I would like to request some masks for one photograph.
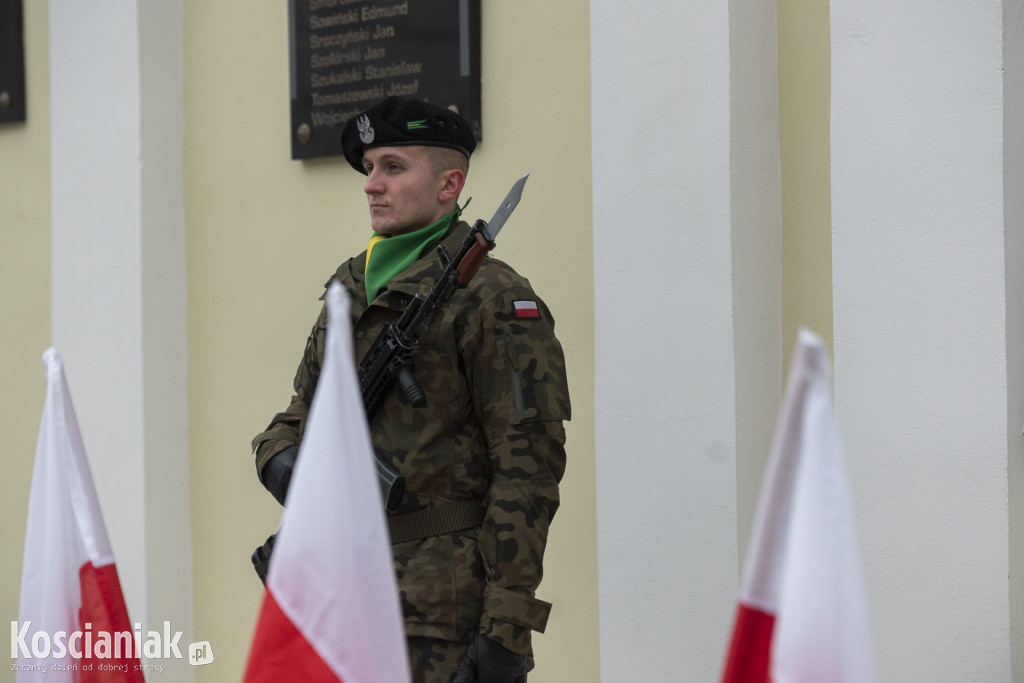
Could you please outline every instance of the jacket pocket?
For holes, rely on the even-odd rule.
[[[525,414],[522,388],[520,374],[517,364],[512,328],[506,325],[503,329],[510,375],[510,381],[513,393],[513,401],[517,419],[522,420]]]

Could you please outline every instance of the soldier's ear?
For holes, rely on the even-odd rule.
[[[465,175],[461,170],[455,169],[450,169],[443,172],[441,177],[442,181],[439,192],[439,202],[444,203],[456,199],[461,192],[465,184]]]

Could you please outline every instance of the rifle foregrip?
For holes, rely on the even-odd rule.
[[[489,243],[482,233],[482,231],[475,231],[475,242],[459,263],[458,278],[458,287],[465,287],[475,275],[487,254],[494,247],[494,243]]]
[[[397,378],[405,398],[413,407],[420,408],[426,406],[426,399],[422,389],[416,381],[408,366],[403,366],[398,370]]]

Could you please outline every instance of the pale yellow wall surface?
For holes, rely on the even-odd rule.
[[[830,352],[833,345],[830,174],[830,44],[829,3],[821,0],[777,0],[777,61],[782,229],[782,382],[784,386],[800,326],[807,327],[821,336]],[[746,552],[769,449],[764,448],[742,463],[740,477],[737,483],[739,528],[738,545],[742,565]]]
[[[830,173],[830,42],[829,3],[822,0],[778,0],[778,72],[783,238],[783,367],[787,373],[798,327],[806,326],[821,336],[829,350],[833,347]]]
[[[364,249],[369,233],[362,179],[342,159],[292,162],[289,151],[287,4],[274,0],[185,0],[185,188],[188,272],[189,421],[195,639],[211,641],[217,662],[195,670],[197,681],[234,681],[240,678],[263,590],[248,563],[252,549],[276,529],[281,510],[255,478],[248,440],[288,403],[291,382],[325,282],[342,260]],[[555,603],[547,633],[535,639],[538,668],[530,681],[598,680],[598,648],[593,416],[593,284],[591,210],[588,3],[529,1],[482,4],[482,75],[484,139],[474,155],[465,197],[473,196],[466,218],[489,217],[515,178],[531,171],[523,200],[500,238],[497,254],[528,277],[553,311],[567,358],[574,418],[568,426],[568,467],[562,490],[562,505],[552,529],[540,597]]]
[[[18,620],[18,603],[28,498],[36,441],[45,395],[45,376],[41,356],[50,344],[50,247],[48,29],[47,2],[24,2],[24,26],[26,69],[27,122],[0,124],[0,293],[0,320],[2,324],[2,352],[0,356],[0,421],[4,434],[3,475],[0,479],[0,543],[3,550],[0,574],[0,624]],[[0,682],[14,681],[14,674],[8,666],[0,667]]]

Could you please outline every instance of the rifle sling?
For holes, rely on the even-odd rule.
[[[391,537],[392,545],[431,537],[444,535],[481,526],[485,516],[485,509],[479,500],[466,500],[437,507],[392,515],[387,518]]]

